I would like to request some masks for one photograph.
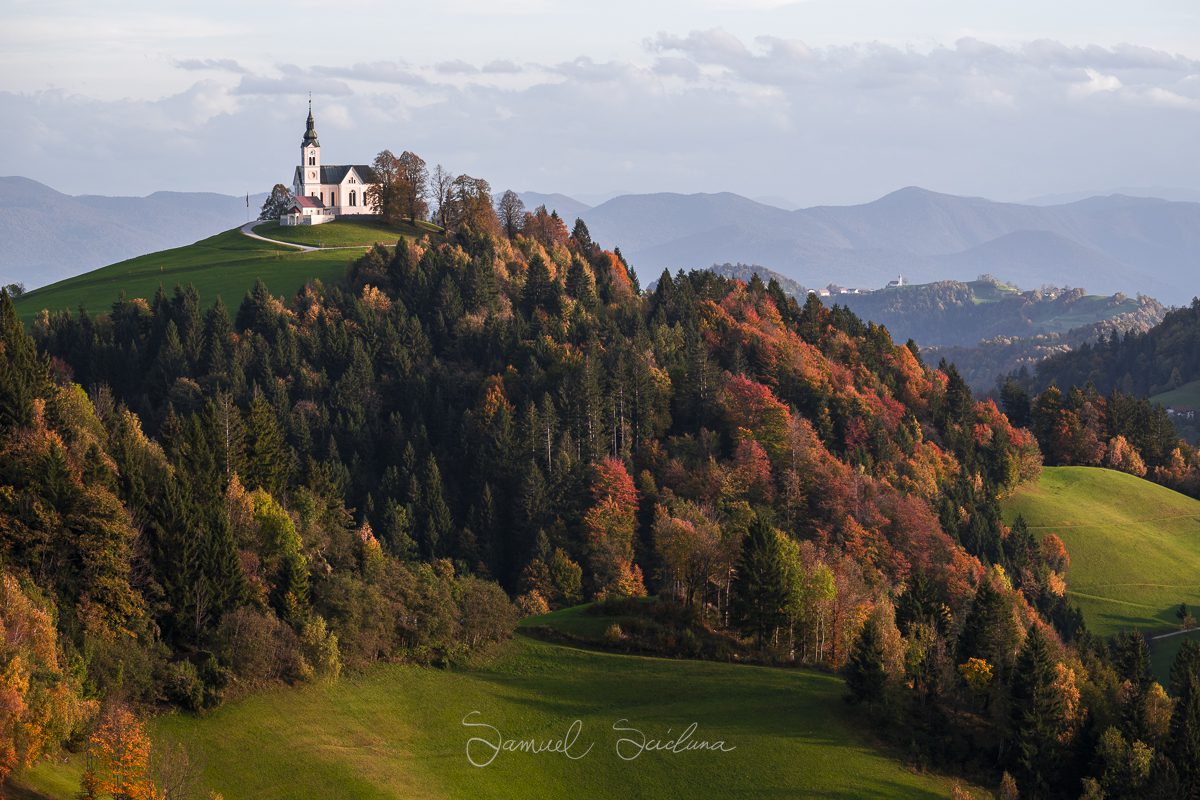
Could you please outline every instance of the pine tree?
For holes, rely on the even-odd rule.
[[[50,388],[49,377],[49,359],[39,351],[17,315],[13,303],[6,290],[0,290],[0,431],[27,424],[32,420],[34,399],[47,396]]]
[[[290,455],[273,408],[262,392],[256,392],[251,404],[247,422],[246,485],[253,488],[262,488],[274,496],[280,495],[285,487],[290,469]]]
[[[1009,724],[1006,742],[1010,761],[1015,769],[1020,784],[1029,796],[1040,797],[1050,795],[1052,779],[1058,768],[1056,760],[1060,750],[1057,739],[1062,719],[1061,698],[1054,688],[1055,668],[1048,642],[1036,622],[1030,629],[1014,668],[1010,690]]]
[[[743,631],[754,635],[757,645],[762,647],[786,620],[784,607],[787,601],[785,578],[776,531],[760,516],[756,516],[744,540],[741,558],[732,587],[733,619]]]
[[[522,295],[522,307],[527,315],[532,316],[537,309],[541,308],[552,314],[557,313],[558,288],[551,277],[547,266],[543,258],[539,255],[534,255],[529,262],[525,285]]]
[[[1188,638],[1183,643],[1172,665],[1170,672],[1171,693],[1176,701],[1170,724],[1167,751],[1175,766],[1183,791],[1183,796],[1194,797],[1200,795],[1200,643]]]
[[[427,559],[438,557],[443,554],[453,527],[453,522],[450,511],[444,499],[444,490],[440,470],[436,459],[430,454],[426,460],[423,483],[420,500],[420,542],[423,556]]]
[[[852,649],[845,671],[845,678],[849,692],[848,699],[856,703],[876,704],[883,700],[886,686],[887,675],[885,670],[883,645],[876,619],[872,616],[866,622]]]

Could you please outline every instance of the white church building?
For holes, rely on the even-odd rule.
[[[310,99],[306,129],[301,146],[301,160],[294,173],[292,192],[295,200],[288,212],[280,217],[280,225],[315,225],[330,221],[340,216],[373,214],[374,210],[368,205],[366,191],[377,181],[372,168],[367,165],[322,165],[321,160],[321,148],[315,128]]]

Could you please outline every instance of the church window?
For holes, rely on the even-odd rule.
[[[349,194],[349,205],[353,207],[357,205],[357,195],[355,191],[351,190]]]
[[[336,205],[336,192],[331,191],[330,196],[330,205]]]
[[[315,166],[316,161],[314,156],[309,155],[309,165],[311,166]]]

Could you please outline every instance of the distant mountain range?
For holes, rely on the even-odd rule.
[[[135,256],[187,244],[246,222],[248,211],[256,217],[266,194],[250,195],[250,209],[246,209],[246,198],[209,193],[157,192],[146,197],[70,196],[23,177],[0,177],[0,284],[20,282],[30,289]]]
[[[1115,195],[1046,206],[1025,205],[946,195],[910,187],[863,205],[815,207],[790,211],[729,193],[684,195],[667,193],[621,195],[594,206],[561,194],[524,193],[527,207],[546,204],[570,223],[583,216],[596,240],[609,247],[618,246],[646,283],[666,268],[701,268],[720,262],[762,264],[806,286],[842,285],[877,289],[901,273],[913,284],[947,279],[968,280],[987,272],[1028,289],[1044,285],[1083,286],[1100,293],[1148,294],[1170,304],[1185,304],[1200,291],[1200,203]],[[158,192],[143,198],[66,195],[27,178],[0,178],[0,283],[23,282],[30,288],[140,254],[186,244],[246,221],[246,198],[206,193]],[[264,195],[250,197],[251,213],[257,212]]]
[[[824,206],[788,211],[729,193],[684,195],[667,193],[619,196],[593,207],[560,195],[524,195],[527,205],[547,204],[570,222],[577,215],[586,221],[594,239],[607,246],[618,246],[646,282],[665,268],[698,268],[721,262],[763,264],[807,286],[841,285],[879,288],[901,273],[914,284],[946,279],[969,280],[987,272],[1026,288],[1086,285],[1091,291],[1151,295],[1171,304],[1185,304],[1200,292],[1200,203],[1115,195],[1041,207],[946,195],[910,186],[862,206]]]

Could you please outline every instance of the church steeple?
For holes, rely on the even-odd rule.
[[[320,197],[321,193],[321,169],[320,146],[313,118],[310,95],[306,130],[301,146],[301,155],[299,179],[296,189],[297,194]]]
[[[306,147],[311,146],[319,147],[320,146],[315,128],[310,95],[309,102],[309,108],[306,129],[303,141],[302,146]]]

